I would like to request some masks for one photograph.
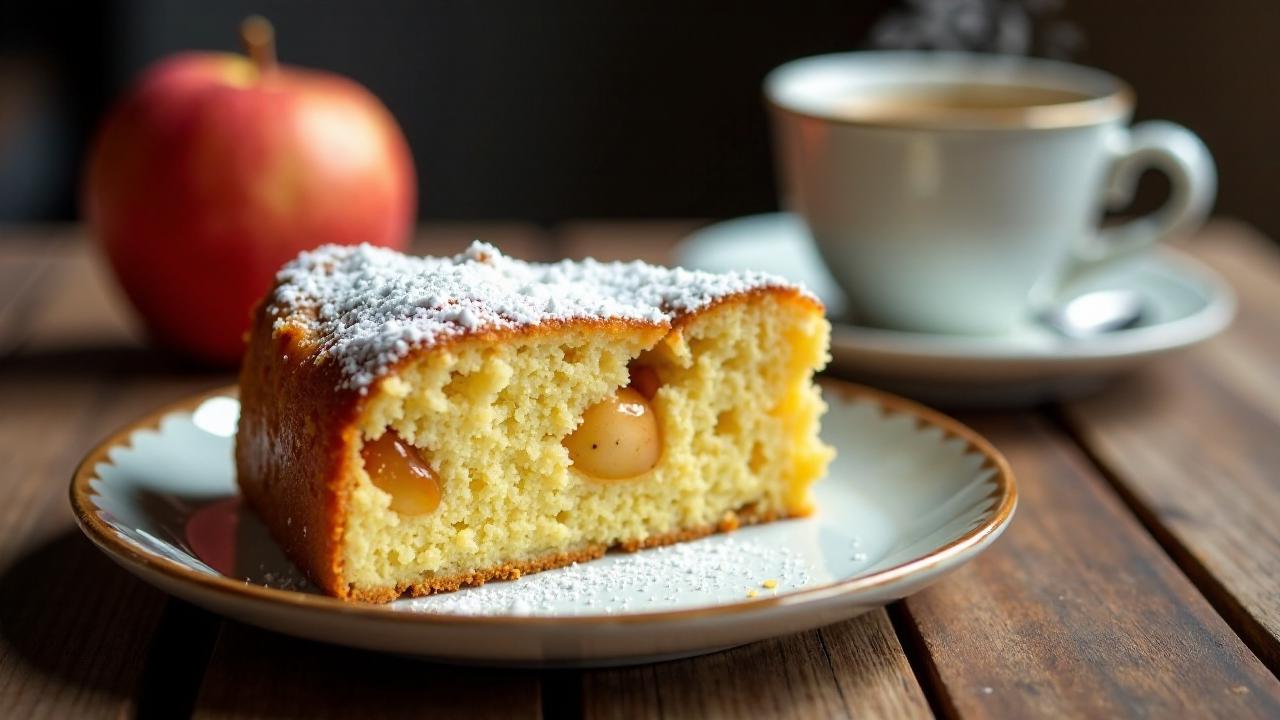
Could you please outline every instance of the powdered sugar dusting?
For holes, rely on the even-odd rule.
[[[363,390],[393,364],[413,350],[476,331],[513,329],[548,322],[596,318],[667,324],[729,296],[767,287],[800,288],[778,277],[754,272],[717,274],[631,262],[564,261],[549,264],[529,263],[504,256],[496,247],[478,241],[453,258],[415,257],[368,245],[350,246],[328,245],[300,255],[279,272],[271,309],[278,325],[302,322],[320,340],[321,356],[341,363],[343,387]]]
[[[626,554],[616,553],[591,562],[529,575],[515,581],[491,583],[450,593],[397,602],[391,607],[409,611],[471,615],[581,615],[641,612],[743,601],[752,597],[766,598],[780,591],[798,588],[810,583],[809,563],[803,555],[784,545],[731,537],[717,537]]]

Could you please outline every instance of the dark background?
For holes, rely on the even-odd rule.
[[[930,41],[884,32],[887,23],[916,17],[922,27],[955,22],[967,30],[964,46],[980,50],[1011,50],[1001,32],[1011,15],[1034,31],[1027,49],[1101,67],[1127,78],[1139,92],[1138,116],[1173,119],[1200,133],[1215,154],[1222,178],[1217,212],[1243,218],[1280,237],[1280,142],[1280,3],[1273,0],[1161,0],[930,0],[846,2],[634,2],[495,0],[488,2],[177,2],[170,0],[94,3],[3,3],[0,12],[0,221],[74,219],[77,176],[88,139],[103,110],[139,69],[165,54],[187,48],[235,50],[237,24],[247,13],[260,12],[276,23],[281,61],[343,72],[373,89],[396,115],[409,138],[421,180],[420,218],[521,218],[549,222],[571,217],[731,216],[776,208],[760,82],[767,70],[791,58],[881,44],[929,46]],[[1147,204],[1156,202],[1161,183],[1148,181]]]

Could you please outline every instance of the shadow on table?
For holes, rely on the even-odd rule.
[[[210,367],[164,349],[138,345],[120,344],[57,347],[29,350],[19,349],[0,358],[0,376],[38,380],[62,380],[76,376],[93,376],[123,379],[145,379],[159,377],[177,377],[197,379],[204,377],[214,378],[233,375],[234,369]]]
[[[572,684],[578,676],[573,672],[454,666],[411,658],[360,650],[294,638],[234,622],[226,622],[207,671],[199,702],[201,710],[215,715],[313,718],[328,717],[432,716],[437,717],[510,717],[533,716],[562,694],[548,691],[558,677]]]
[[[18,687],[25,686],[43,700],[76,695],[80,707],[124,700],[134,694],[145,663],[149,643],[165,606],[165,597],[117,568],[75,530],[67,530],[13,560],[0,574],[0,655],[7,656],[9,681]]]

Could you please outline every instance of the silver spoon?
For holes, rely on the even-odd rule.
[[[1063,336],[1074,339],[1083,339],[1110,332],[1132,328],[1143,321],[1145,313],[1145,304],[1139,292],[1128,290],[1103,290],[1085,293],[1057,306],[1052,307],[1040,313],[1038,317],[1041,322]]]

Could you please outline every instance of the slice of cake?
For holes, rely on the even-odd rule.
[[[294,561],[324,590],[337,597],[376,602],[458,588],[595,558],[614,546],[632,550],[811,512],[809,490],[834,453],[818,439],[819,417],[826,408],[811,375],[827,361],[829,327],[817,298],[781,279],[761,274],[711,274],[632,263],[569,262],[534,264],[507,258],[492,246],[477,243],[455,258],[416,258],[369,246],[327,247],[303,254],[286,266],[257,312],[241,377],[242,411],[236,445],[237,474],[244,496]]]

